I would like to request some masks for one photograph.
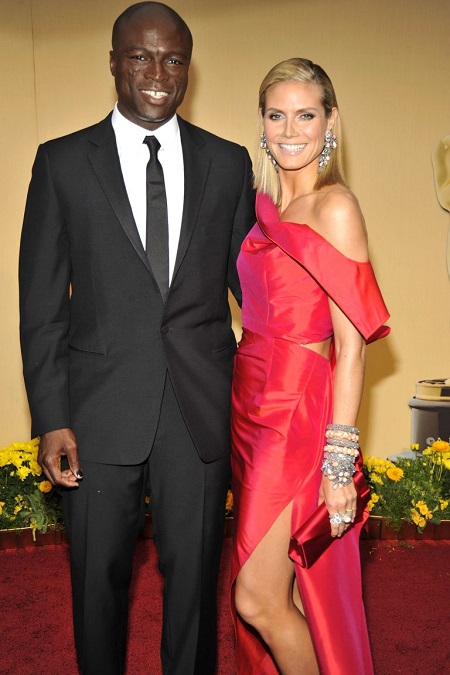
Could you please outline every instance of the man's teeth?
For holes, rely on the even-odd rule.
[[[168,94],[167,92],[152,90],[144,90],[145,93],[151,95],[152,97],[160,99],[165,97],[169,95]]]

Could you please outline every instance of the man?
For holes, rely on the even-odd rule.
[[[141,525],[145,490],[149,484],[155,540],[165,581],[161,656],[165,675],[207,675],[214,672],[216,648],[216,586],[223,530],[224,501],[229,474],[229,416],[231,371],[235,346],[227,298],[228,287],[241,299],[235,263],[240,246],[254,219],[250,160],[246,150],[191,125],[176,116],[187,86],[193,39],[186,24],[171,8],[156,2],[142,2],[128,8],[114,23],[110,64],[119,99],[115,109],[103,122],[66,137],[45,143],[38,149],[26,207],[20,253],[21,337],[25,377],[34,433],[41,436],[39,461],[50,481],[64,487],[64,506],[70,542],[75,641],[81,672],[90,675],[123,673],[125,661],[129,583],[136,540]],[[165,220],[166,233],[151,239]]]

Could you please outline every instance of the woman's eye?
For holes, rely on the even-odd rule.
[[[281,115],[278,113],[272,113],[269,115],[269,119],[272,120],[276,120],[281,119]]]

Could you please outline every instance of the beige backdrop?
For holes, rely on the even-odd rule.
[[[254,150],[257,92],[260,81],[274,63],[293,56],[309,57],[327,69],[336,87],[343,120],[347,176],[363,207],[368,225],[373,263],[391,315],[392,336],[369,348],[365,396],[359,420],[366,452],[386,456],[409,446],[410,414],[408,403],[418,379],[450,377],[449,343],[450,285],[446,268],[446,245],[450,215],[439,206],[434,186],[430,153],[439,139],[450,133],[450,40],[450,4],[449,0],[243,0],[172,0],[172,6],[184,16],[194,35],[194,51],[189,94],[181,112],[192,121]],[[22,379],[18,337],[17,258],[22,215],[32,162],[38,143],[98,121],[108,113],[116,99],[108,65],[111,26],[116,16],[130,3],[126,0],[0,0],[0,80],[2,84],[0,177],[3,195],[0,201],[1,349],[0,446],[29,438],[29,418]],[[235,327],[239,332],[239,316],[236,312]]]

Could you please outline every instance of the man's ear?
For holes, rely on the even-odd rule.
[[[116,63],[114,53],[112,50],[109,52],[110,56],[110,71],[113,76],[115,76]]]

